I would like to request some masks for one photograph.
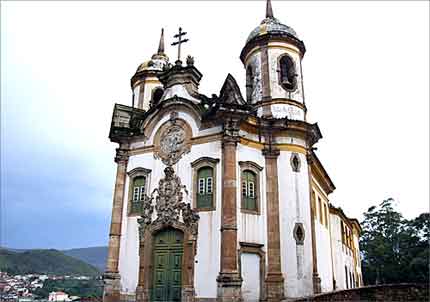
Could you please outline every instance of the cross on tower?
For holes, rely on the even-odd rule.
[[[176,62],[176,64],[180,64],[182,63],[180,59],[181,49],[181,44],[186,42],[189,40],[187,39],[182,39],[182,35],[183,36],[187,34],[186,32],[182,32],[182,28],[180,26],[179,29],[179,33],[174,35],[174,38],[178,38],[178,41],[172,43],[171,45],[173,46],[178,45],[178,59]]]

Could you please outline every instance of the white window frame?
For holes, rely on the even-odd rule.
[[[213,192],[213,178],[211,177],[207,177],[206,180],[206,193],[208,194],[212,194]]]
[[[198,194],[203,195],[206,193],[205,190],[206,185],[205,184],[205,178],[199,178],[198,183]]]
[[[255,186],[254,182],[248,182],[248,193],[247,191],[248,196],[246,197],[251,198],[255,198]]]
[[[139,197],[140,187],[136,186],[134,187],[133,188],[133,202],[137,202],[139,201]]]

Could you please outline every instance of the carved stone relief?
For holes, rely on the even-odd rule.
[[[190,142],[191,136],[191,130],[187,124],[183,120],[177,119],[175,115],[172,115],[171,119],[160,128],[156,136],[155,143],[154,158],[160,158],[166,166],[171,166],[175,164],[180,160],[182,156],[190,151],[191,146]]]
[[[191,209],[190,204],[183,202],[183,189],[187,192],[185,186],[181,184],[180,178],[176,176],[172,167],[169,166],[164,169],[165,177],[159,181],[158,188],[154,189],[150,197],[148,195],[145,199],[142,207],[141,218],[138,219],[140,236],[143,241],[145,229],[150,225],[157,225],[171,226],[177,224],[182,224],[189,230],[191,235],[197,236],[199,216],[195,210]],[[153,215],[155,209],[156,219],[154,219]]]

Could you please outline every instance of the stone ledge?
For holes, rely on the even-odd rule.
[[[312,296],[300,298],[283,300],[290,302],[321,302],[344,301],[380,302],[397,301],[401,302],[410,301],[429,301],[429,287],[427,284],[411,283],[402,283],[398,284],[390,284],[367,286],[352,289],[342,290],[319,294]]]

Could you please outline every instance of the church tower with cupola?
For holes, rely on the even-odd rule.
[[[279,20],[274,17],[271,2],[268,1],[266,7],[266,18],[249,35],[240,56],[246,71],[246,96],[247,102],[255,106],[258,116],[280,118],[286,118],[300,120],[305,120],[306,110],[304,99],[302,68],[301,61],[305,52],[305,48],[304,44],[298,37],[297,33],[290,27],[281,23]]]
[[[332,206],[329,197],[335,186],[315,152],[315,146],[322,137],[318,124],[307,121],[302,80],[301,62],[306,49],[294,30],[274,17],[270,0],[266,5],[266,17],[247,39],[240,55],[247,76],[246,83],[238,83],[229,72],[219,92],[208,97],[198,90],[202,75],[191,56],[187,56],[184,64],[181,59],[181,44],[188,41],[180,27],[173,44],[178,46],[178,59],[172,65],[165,53],[163,30],[157,53],[148,61],[140,65],[131,80],[133,94],[130,106],[115,103],[109,136],[110,140],[118,145],[115,158],[117,169],[114,190],[107,265],[104,277],[104,302],[133,301],[182,301],[186,302],[207,301],[227,302],[236,301],[264,301],[273,302],[362,285],[358,243],[361,229],[357,221],[346,216],[343,210]],[[246,97],[242,96],[240,85],[246,89]]]
[[[133,94],[132,101],[134,107],[144,110],[148,110],[151,106],[160,101],[161,97],[163,94],[163,87],[158,77],[162,72],[166,65],[169,64],[169,59],[164,52],[164,29],[162,29],[160,39],[158,50],[151,58],[151,59],[140,64],[135,74],[131,79],[131,86]]]

